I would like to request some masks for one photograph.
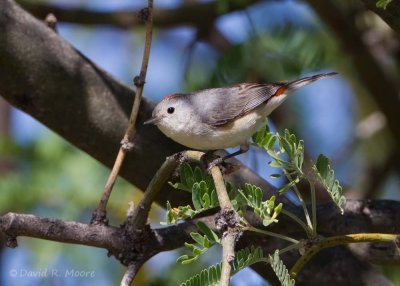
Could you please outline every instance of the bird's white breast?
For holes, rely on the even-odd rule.
[[[175,141],[189,148],[200,150],[215,150],[238,146],[247,142],[251,136],[266,124],[266,117],[278,106],[285,100],[287,96],[285,93],[279,96],[271,98],[267,104],[262,105],[241,117],[237,118],[231,123],[220,126],[209,126],[204,123],[200,123],[192,118],[187,118],[187,121],[179,123],[172,128],[160,125],[158,126],[163,133]]]
[[[160,130],[167,136],[179,143],[190,148],[201,150],[214,150],[237,146],[246,143],[249,138],[266,123],[266,117],[260,109],[249,113],[235,120],[231,123],[221,126],[211,127],[203,123],[197,124],[189,123],[185,125],[177,126],[173,129],[159,126]]]

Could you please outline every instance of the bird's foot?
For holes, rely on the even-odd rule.
[[[209,163],[208,162],[207,168],[207,172],[209,172],[210,173],[212,168],[216,167],[214,166],[222,167],[223,162],[225,166],[224,158],[220,157],[216,159],[215,159]]]

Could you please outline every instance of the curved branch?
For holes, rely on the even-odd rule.
[[[88,25],[110,25],[124,29],[129,29],[137,27],[143,24],[138,17],[138,10],[118,10],[110,12],[104,12],[78,8],[65,8],[47,3],[34,3],[30,1],[25,1],[19,0],[18,2],[24,8],[40,19],[44,19],[49,13],[53,13],[59,21]],[[217,1],[203,2],[192,1],[175,8],[154,9],[154,26],[166,28],[170,27],[188,25],[200,28],[213,22],[220,15],[218,12],[218,5]],[[262,0],[249,0],[247,1],[232,1],[226,12],[232,12],[243,9]]]
[[[326,248],[331,248],[335,246],[348,244],[352,243],[375,242],[381,243],[385,242],[389,242],[395,244],[399,244],[400,240],[400,235],[398,234],[368,233],[359,233],[357,234],[351,234],[340,236],[336,236],[325,238],[318,239],[318,241],[305,252],[302,256],[295,264],[290,271],[290,276],[294,279],[302,269],[306,263],[310,261],[312,257],[322,250]]]
[[[120,284],[122,286],[130,286],[132,283],[136,275],[139,270],[141,265],[138,265],[137,263],[133,263],[129,265],[124,275]]]

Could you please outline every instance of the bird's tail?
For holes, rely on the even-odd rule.
[[[288,90],[294,90],[299,88],[303,86],[318,80],[328,77],[333,76],[338,74],[335,72],[331,72],[329,73],[319,74],[307,77],[302,78],[288,83],[285,85],[287,91]]]

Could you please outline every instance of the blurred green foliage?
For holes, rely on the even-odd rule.
[[[0,207],[0,215],[8,212],[31,213],[52,218],[80,221],[88,224],[92,212],[97,205],[109,170],[86,154],[71,145],[54,133],[46,132],[45,136],[39,138],[35,141],[21,145],[9,139],[0,139],[0,157],[2,162],[6,162],[7,169],[0,172],[0,190],[1,194]],[[124,268],[112,258],[107,259],[106,250],[66,244],[28,238],[18,237],[19,248],[7,252],[23,251],[25,254],[18,263],[20,267],[34,271],[40,269],[60,269],[95,270],[95,279],[106,279],[103,285],[112,284],[120,278]],[[127,210],[129,201],[138,201],[140,192],[134,191],[133,186],[119,178],[108,207],[111,223],[117,225],[122,221]],[[46,279],[46,283],[55,283],[55,276],[51,279]],[[38,280],[37,284],[28,285],[39,285],[43,283]],[[95,281],[89,278],[87,282]],[[31,279],[30,283],[36,283]]]
[[[0,140],[0,153],[4,159],[8,161],[8,170],[0,174],[0,186],[2,197],[0,204],[0,213],[11,212],[34,212],[35,214],[69,220],[88,221],[92,212],[97,204],[109,171],[105,167],[94,160],[90,156],[74,147],[58,136],[53,133],[48,132],[46,136],[41,137],[37,140],[28,144],[20,145],[11,140]],[[122,219],[127,210],[129,201],[134,200],[133,187],[121,178],[117,183],[109,206],[112,219]]]
[[[212,64],[207,65],[198,63],[195,59],[189,70],[186,83],[188,90],[194,90],[233,84],[240,82],[271,82],[298,77],[301,73],[321,70],[332,65],[348,65],[347,61],[341,52],[335,40],[326,30],[315,27],[311,27],[300,29],[289,24],[267,32],[259,32],[254,30],[249,34],[249,38],[244,42],[233,46],[222,54],[216,61],[216,67]]]
[[[391,0],[379,0],[376,2],[376,6],[379,8],[386,9],[388,5],[393,1]]]

